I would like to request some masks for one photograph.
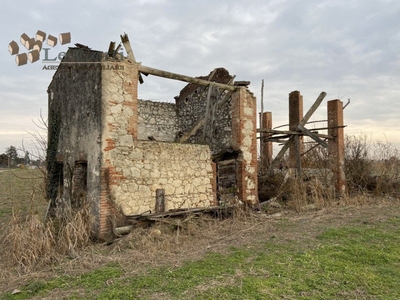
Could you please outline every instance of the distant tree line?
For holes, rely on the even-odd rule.
[[[6,149],[5,153],[1,154],[0,155],[0,167],[5,168],[9,167],[12,168],[22,164],[25,165],[38,165],[40,164],[40,160],[36,160],[36,161],[31,160],[30,155],[28,151],[24,151],[24,156],[19,156],[17,149],[15,146],[11,146],[7,148]]]

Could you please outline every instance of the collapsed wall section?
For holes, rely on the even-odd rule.
[[[191,130],[195,124],[204,118],[204,126],[201,126],[186,142],[196,144],[208,144],[213,155],[220,153],[230,147],[231,141],[231,101],[230,92],[222,90],[212,86],[200,86],[196,84],[190,83],[182,90],[176,100],[177,111],[181,133],[182,134]],[[217,68],[207,76],[198,78],[226,84],[231,82],[233,78],[225,68]]]
[[[171,103],[138,100],[138,140],[147,140],[151,137],[158,141],[168,141],[172,142],[176,140],[177,134],[179,131],[179,123],[175,104]]]
[[[125,215],[135,215],[147,212],[154,212],[156,204],[156,189],[165,189],[165,210],[199,207],[207,207],[215,205],[215,194],[216,184],[213,164],[210,158],[210,151],[208,146],[200,145],[169,143],[150,141],[134,141],[132,149],[128,152],[116,154],[113,164],[117,170],[122,168],[122,174],[117,184],[113,185],[110,190],[111,199],[120,207]]]

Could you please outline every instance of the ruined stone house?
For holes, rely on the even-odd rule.
[[[175,104],[138,100],[138,82],[143,72],[139,63],[126,59],[112,59],[102,52],[81,48],[70,48],[63,59],[48,88],[48,195],[55,205],[57,199],[78,209],[85,199],[91,203],[91,212],[94,218],[93,228],[96,237],[103,238],[111,231],[111,218],[117,210],[129,216],[156,212],[156,190],[164,191],[164,210],[208,207],[231,204],[238,201],[251,205],[257,204],[256,100],[243,82],[236,85],[227,70],[220,67],[201,79],[209,81],[209,85],[188,84],[175,99]],[[218,88],[217,83],[232,87],[227,90]]]

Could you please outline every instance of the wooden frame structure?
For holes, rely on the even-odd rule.
[[[321,146],[328,149],[328,153],[331,162],[330,167],[333,173],[333,183],[338,194],[342,196],[345,192],[344,157],[344,127],[346,127],[343,123],[343,104],[339,99],[328,101],[328,113],[327,118],[328,126],[319,128],[307,129],[305,125],[316,122],[309,122],[310,118],[318,108],[326,96],[326,92],[321,92],[304,117],[302,116],[303,104],[302,97],[298,91],[294,91],[289,94],[289,124],[272,128],[272,112],[266,112],[261,115],[262,123],[262,127],[256,131],[260,134],[261,145],[259,149],[262,149],[261,156],[261,163],[266,169],[265,176],[269,176],[274,170],[285,154],[290,148],[289,159],[289,167],[296,169],[299,175],[301,172],[301,156],[309,152],[311,149],[306,152],[303,149],[303,137],[306,136],[318,143],[314,147]],[[274,159],[272,159],[272,142],[277,142],[284,145]],[[328,130],[328,134],[320,134],[317,130]],[[280,130],[276,129],[285,126],[289,126],[289,130]]]

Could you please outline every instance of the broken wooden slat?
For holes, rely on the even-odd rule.
[[[133,61],[134,62],[136,62],[130,43],[128,36],[125,32],[124,35],[121,35],[121,40],[126,50],[127,54],[127,58]]]
[[[279,142],[282,142],[282,139],[289,138],[290,138],[291,135],[305,135],[304,133],[300,132],[295,132],[297,133],[289,134],[285,134],[278,136],[268,137],[257,137],[257,139],[264,139],[271,142],[275,142],[279,140]],[[330,135],[324,134],[314,133],[316,132],[310,131],[318,137],[322,139],[334,139],[334,137]]]
[[[242,86],[247,87],[249,85],[250,85],[251,82],[249,81],[236,81],[235,80],[234,85],[238,86]]]
[[[284,130],[269,129],[263,128],[259,128],[258,127],[257,132],[261,132],[276,134],[298,134],[300,133],[296,131]],[[342,125],[344,126],[336,126],[324,127],[314,128],[310,129],[314,132],[314,131],[323,130],[335,129],[340,128],[344,128],[348,126],[346,125]]]
[[[110,43],[108,51],[108,56],[112,57],[114,55],[115,43],[116,42],[110,42]]]
[[[172,210],[162,213],[142,215],[126,215],[127,218],[132,219],[141,219],[160,218],[173,216],[177,216],[186,214],[197,213],[210,212],[222,210],[226,210],[228,208],[224,206],[210,206],[212,207],[194,208],[185,209],[177,210]]]
[[[128,59],[134,62],[136,62],[135,56],[134,56],[128,36],[125,32],[124,35],[121,35],[121,40],[126,50]],[[138,78],[138,79],[141,85],[142,83],[143,85],[144,81],[139,71]],[[119,45],[117,49],[117,50],[119,49]]]
[[[276,134],[290,134],[288,135],[296,134],[301,134],[299,135],[303,134],[296,131],[286,130],[264,129],[260,128],[262,129],[257,129],[257,132],[262,132]]]
[[[343,128],[347,127],[347,125],[344,125],[340,126],[334,126],[324,127],[316,128],[312,128],[313,131],[319,130],[323,130],[336,129]]]

